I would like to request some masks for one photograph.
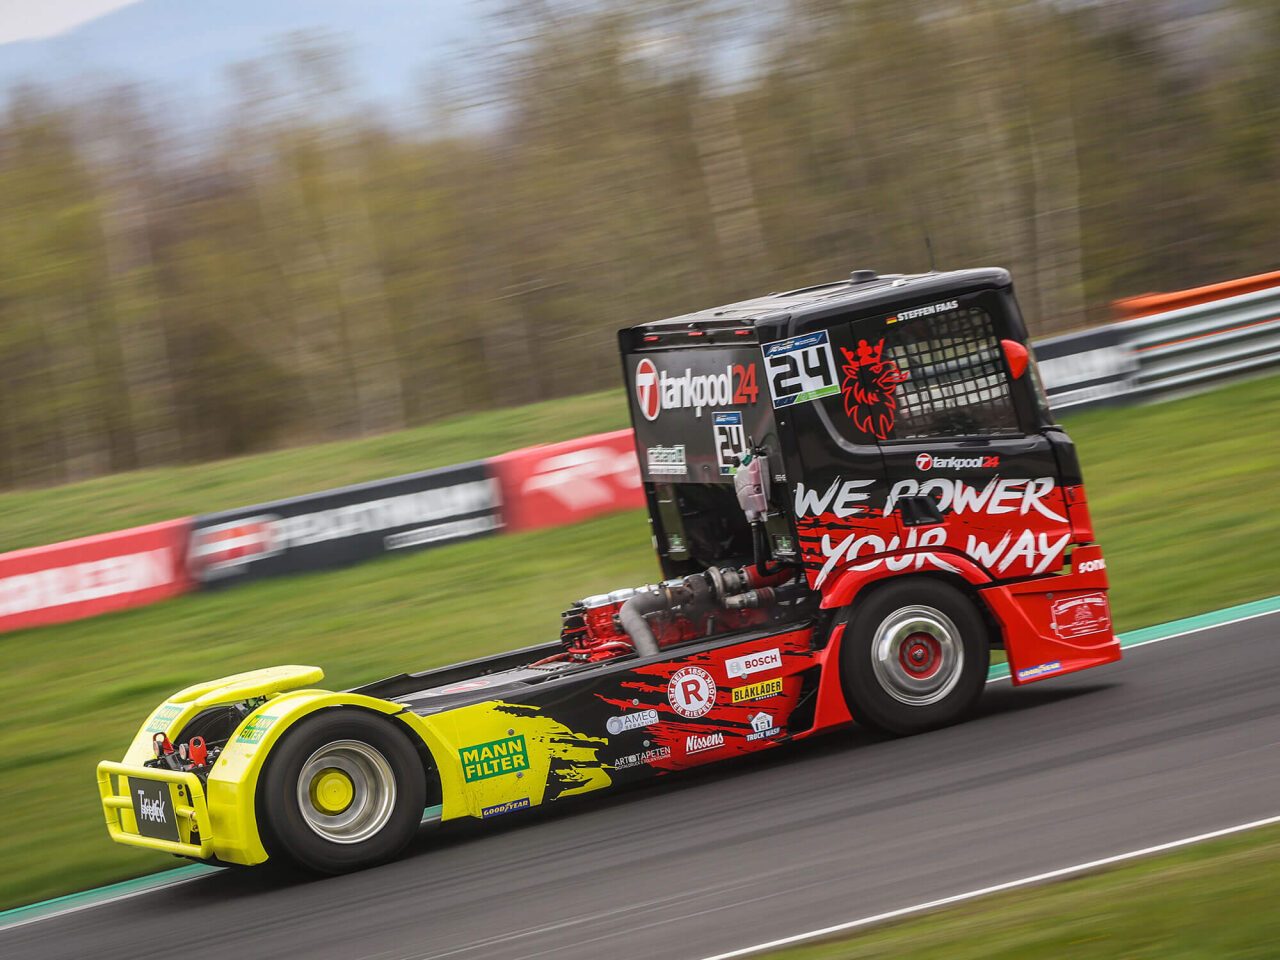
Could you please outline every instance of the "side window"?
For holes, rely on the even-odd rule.
[[[998,341],[990,315],[980,307],[967,305],[951,311],[892,323],[887,326],[884,353],[904,376],[896,391],[896,416],[889,439],[898,440],[1020,433]]]

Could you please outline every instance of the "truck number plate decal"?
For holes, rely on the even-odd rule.
[[[719,472],[721,476],[732,475],[736,470],[737,465],[748,449],[742,414],[738,412],[713,413],[713,425]]]
[[[762,349],[774,408],[780,408],[807,402],[838,393],[839,388],[837,375],[827,330],[764,345]]]

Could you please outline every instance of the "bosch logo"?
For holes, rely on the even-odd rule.
[[[732,678],[744,678],[752,674],[763,671],[782,667],[782,658],[778,648],[772,648],[764,651],[726,660],[725,665],[728,676]]]
[[[639,409],[646,420],[653,421],[657,419],[661,410],[661,397],[659,379],[657,368],[649,358],[643,358],[637,365],[635,373],[635,388]]]
[[[927,453],[922,453],[917,456],[915,463],[918,470],[927,471],[931,469],[933,465],[933,457]]]
[[[1103,571],[1106,569],[1106,560],[1100,559],[1084,561],[1078,563],[1077,572],[1081,573],[1085,573]]]

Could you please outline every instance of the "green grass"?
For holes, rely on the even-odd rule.
[[[1120,868],[1025,891],[1004,894],[874,929],[854,937],[764,954],[766,960],[882,960],[909,957],[913,960],[1236,960],[1274,958],[1280,946],[1280,828],[1269,828],[1199,845]]]
[[[412,429],[361,439],[293,448],[209,463],[130,472],[58,487],[0,493],[0,552],[200,513],[207,513],[484,458],[537,443],[548,443],[629,426],[623,395],[610,391],[456,418]]]
[[[568,528],[498,538],[389,558],[338,572],[278,580],[180,598],[157,606],[55,627],[1,635],[0,796],[6,827],[0,834],[0,908],[164,868],[173,861],[109,843],[102,825],[92,773],[97,759],[118,757],[148,711],[167,694],[191,682],[274,663],[313,663],[325,667],[332,685],[345,687],[407,669],[420,669],[555,637],[559,612],[575,598],[653,579],[657,573],[644,516],[636,511]],[[1082,415],[1069,423],[1084,462],[1093,514],[1109,562],[1117,627],[1128,629],[1275,594],[1280,566],[1280,516],[1267,501],[1280,465],[1280,379],[1273,376],[1171,404]],[[621,397],[595,395],[349,444],[288,451],[199,468],[111,478],[77,486],[0,497],[8,510],[17,496],[36,518],[55,519],[66,536],[416,469],[514,447],[540,436],[555,439],[620,425],[626,415]],[[14,536],[47,528],[3,515],[0,526]],[[91,523],[94,498],[111,521]],[[415,460],[415,443],[430,446]],[[183,486],[204,478],[196,491]]]

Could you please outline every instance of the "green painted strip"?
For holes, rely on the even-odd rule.
[[[218,871],[222,869],[197,863],[140,877],[7,910],[0,912],[0,929],[47,915],[120,897],[134,895]],[[1280,611],[1280,595],[1120,634],[1121,647],[1130,647],[1254,616]],[[1002,663],[990,666],[988,680],[1002,679],[1010,676],[1007,664]],[[439,807],[424,809],[424,820],[438,814]]]
[[[1173,621],[1133,630],[1119,635],[1122,648],[1132,647],[1242,619],[1280,611],[1280,596],[1262,599]],[[1008,678],[1011,673],[1006,662],[989,667],[988,681]]]
[[[192,864],[185,866],[50,899],[0,912],[0,928],[40,918],[45,915],[116,898],[134,895],[207,874],[219,872],[220,868],[203,864]]]

